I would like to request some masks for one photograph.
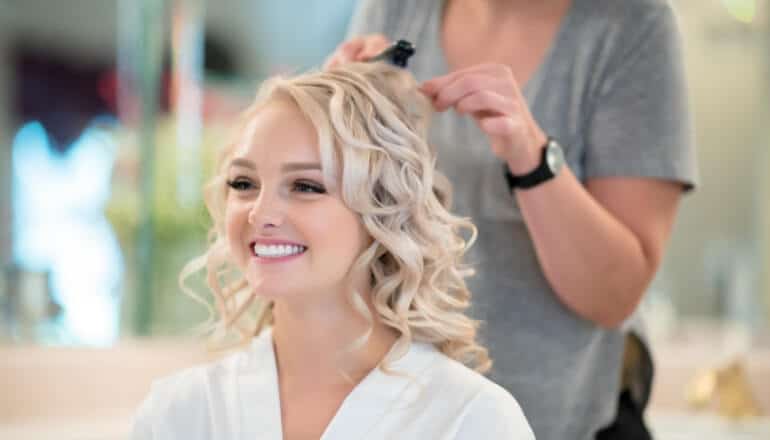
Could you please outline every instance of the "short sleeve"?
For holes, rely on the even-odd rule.
[[[503,388],[495,384],[490,383],[488,387],[484,388],[472,401],[454,440],[498,439],[515,440],[534,440],[535,436],[518,402]]]
[[[686,190],[693,188],[697,180],[697,171],[681,41],[676,18],[671,7],[666,4],[653,9],[646,17],[636,17],[633,34],[623,39],[600,84],[586,128],[584,166],[586,178],[597,177],[624,176],[658,178],[680,182]]]

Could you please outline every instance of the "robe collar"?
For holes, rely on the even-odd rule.
[[[347,396],[325,430],[320,440],[364,438],[388,416],[404,411],[416,411],[421,389],[427,384],[429,367],[442,355],[432,344],[413,342],[404,356],[390,364],[390,370],[395,371],[395,375],[385,373],[378,368],[373,369]],[[237,376],[235,393],[239,398],[240,438],[247,439],[282,440],[281,418],[277,368],[271,329],[267,328],[251,344],[250,355],[246,357]]]

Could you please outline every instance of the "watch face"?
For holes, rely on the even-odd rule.
[[[558,174],[565,162],[563,151],[559,144],[555,141],[551,140],[548,145],[546,153],[546,160],[549,168],[554,175]]]

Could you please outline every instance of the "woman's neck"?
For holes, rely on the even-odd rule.
[[[273,309],[274,320],[273,337],[280,382],[309,383],[322,386],[343,386],[357,383],[376,367],[391,348],[397,337],[396,332],[375,319],[373,324],[369,324],[366,319],[345,302],[337,304],[327,304],[322,307],[302,305],[291,305],[277,301]],[[350,349],[354,344],[372,325],[370,336],[360,348]]]

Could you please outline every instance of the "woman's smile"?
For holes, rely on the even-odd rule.
[[[307,247],[296,243],[277,241],[264,241],[260,240],[251,243],[249,247],[255,260],[261,264],[278,263],[296,259],[306,252]]]

